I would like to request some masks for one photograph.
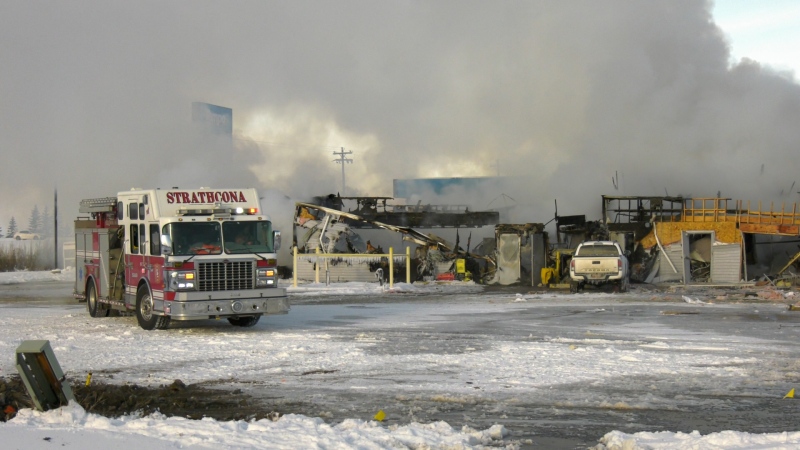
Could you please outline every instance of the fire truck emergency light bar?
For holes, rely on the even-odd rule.
[[[243,214],[254,215],[258,213],[258,208],[239,208],[234,208],[236,209],[228,208],[181,208],[177,211],[177,215],[185,216],[190,215],[231,215],[235,214],[239,215]]]

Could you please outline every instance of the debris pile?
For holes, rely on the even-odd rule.
[[[33,403],[28,394],[20,377],[19,376],[9,379],[0,379],[0,413],[0,421],[5,422],[13,418],[19,409],[26,408],[33,408]]]

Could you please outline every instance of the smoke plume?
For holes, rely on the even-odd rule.
[[[132,187],[254,186],[297,201],[341,190],[341,167],[333,162],[335,151],[351,150],[354,163],[346,165],[346,194],[391,196],[393,178],[509,176],[517,183],[512,192],[460,192],[442,200],[484,208],[503,193],[515,198],[520,208],[515,221],[546,222],[553,216],[553,200],[558,198],[559,212],[599,218],[601,195],[686,195],[770,202],[796,202],[797,148],[800,138],[800,88],[790,73],[777,72],[752,60],[731,61],[726,37],[714,23],[709,2],[681,1],[440,2],[347,0],[336,2],[299,1],[191,2],[7,2],[0,6],[0,146],[2,150],[0,226],[5,228],[11,216],[25,224],[34,204],[47,204],[58,187],[62,221],[74,218],[80,198],[109,196]],[[199,101],[233,108],[234,134],[230,143],[196,135],[191,126],[191,103]]]

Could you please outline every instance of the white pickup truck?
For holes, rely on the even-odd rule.
[[[586,284],[599,285],[612,284],[616,285],[620,292],[626,292],[629,287],[629,274],[627,257],[617,242],[611,241],[587,241],[580,244],[575,251],[570,264],[570,291],[574,293],[579,291]]]

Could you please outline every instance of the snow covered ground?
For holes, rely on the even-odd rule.
[[[396,285],[393,293],[375,284],[350,283],[335,285],[304,285],[288,290],[299,303],[288,315],[263,319],[254,329],[236,329],[212,320],[199,326],[177,326],[164,331],[141,331],[130,317],[91,319],[82,304],[22,305],[10,301],[0,305],[0,356],[0,377],[15,374],[13,352],[23,340],[48,339],[71,383],[81,382],[89,371],[105,382],[157,385],[180,379],[187,384],[234,379],[240,382],[263,383],[265,388],[305,389],[310,378],[297,375],[319,371],[336,372],[336,377],[320,378],[327,388],[348,392],[394,390],[401,397],[432,391],[453,401],[475,399],[477,385],[483,398],[520,398],[533,391],[545,397],[555,384],[598,386],[605,380],[656,376],[662,379],[714,380],[715,387],[702,386],[708,395],[734,390],[752,396],[762,396],[764,389],[782,394],[792,386],[789,379],[796,379],[797,368],[771,368],[760,359],[774,348],[776,342],[738,331],[724,336],[714,328],[702,333],[682,332],[652,323],[617,326],[605,303],[612,303],[610,294],[594,293],[555,296],[548,294],[484,295],[480,286],[469,284]],[[192,420],[161,416],[108,418],[84,412],[77,404],[45,413],[25,409],[9,422],[0,425],[0,440],[7,448],[70,448],[79,449],[136,448],[222,448],[226,449],[305,448],[336,449],[525,447],[525,440],[515,440],[502,424],[484,428],[454,427],[444,421],[422,422],[407,417],[381,423],[369,417],[353,417],[329,425],[322,418],[288,414],[277,420],[241,421]],[[402,330],[453,326],[453,317],[487,317],[503,313],[521,317],[556,303],[597,304],[587,310],[598,318],[589,332],[552,334],[544,339],[526,339],[521,331],[532,322],[506,320],[505,325],[514,339],[476,343],[458,348],[428,348],[418,342],[419,353],[408,354]],[[800,447],[800,432],[761,434],[727,431],[705,434],[669,431],[628,433],[611,429],[596,437],[606,448],[696,448],[787,449]],[[657,407],[667,409],[694,402],[653,391],[615,405],[613,396],[591,400],[617,410]],[[62,273],[36,272],[0,273],[0,290],[52,282],[68,287],[75,274],[68,270]],[[460,299],[442,304],[405,302],[403,298],[443,294]],[[753,367],[761,370],[772,385],[766,387],[749,384]],[[357,309],[325,303],[326,298],[351,298],[360,305]],[[717,308],[724,314],[728,305],[701,303],[689,296],[693,308]],[[781,339],[791,342],[797,336],[793,328],[785,328]],[[581,407],[580,393],[561,402]],[[757,305],[777,315],[778,305]],[[371,296],[383,303],[376,308],[368,303]],[[796,356],[787,346],[786,358]]]

